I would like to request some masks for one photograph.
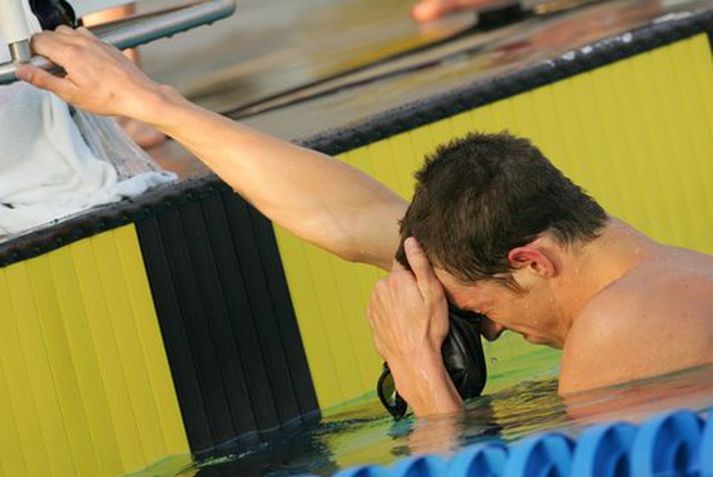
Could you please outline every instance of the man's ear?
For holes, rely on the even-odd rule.
[[[527,268],[531,271],[544,278],[549,278],[555,276],[558,271],[556,264],[544,251],[530,244],[524,246],[515,248],[508,253],[508,257],[511,267],[518,270]]]

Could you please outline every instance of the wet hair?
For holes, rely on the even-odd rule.
[[[544,232],[549,231],[561,245],[571,245],[577,242],[587,242],[597,237],[607,220],[607,215],[599,204],[560,172],[529,140],[503,132],[495,134],[474,133],[438,148],[434,154],[427,157],[424,165],[415,175],[417,182],[413,200],[401,222],[401,242],[396,259],[408,268],[402,241],[411,235],[417,239],[433,264],[445,270],[466,284],[503,274],[506,282],[512,282],[508,252],[514,248],[528,244]]]

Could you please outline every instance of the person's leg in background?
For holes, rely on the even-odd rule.
[[[154,129],[142,123],[128,118],[118,117],[117,121],[122,128],[127,134],[133,140],[140,146],[144,148],[150,148],[162,143],[166,140],[166,136]],[[103,11],[89,14],[84,16],[82,20],[84,25],[88,27],[107,23],[121,19],[134,13],[136,9],[133,3],[107,9]],[[132,59],[134,62],[140,65],[140,55],[137,49],[124,50],[125,55]]]

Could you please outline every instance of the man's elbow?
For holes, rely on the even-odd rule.
[[[372,253],[368,250],[355,244],[349,244],[334,251],[335,255],[348,262],[369,265],[388,271],[391,269],[392,261],[386,260],[376,254]]]

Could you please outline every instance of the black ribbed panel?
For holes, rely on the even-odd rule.
[[[318,407],[296,320],[271,224],[245,201],[228,191],[217,192],[174,207],[168,206],[157,215],[138,221],[136,227],[191,450],[195,452],[205,451],[236,439],[255,442],[273,432],[300,422],[307,416],[313,420]]]

